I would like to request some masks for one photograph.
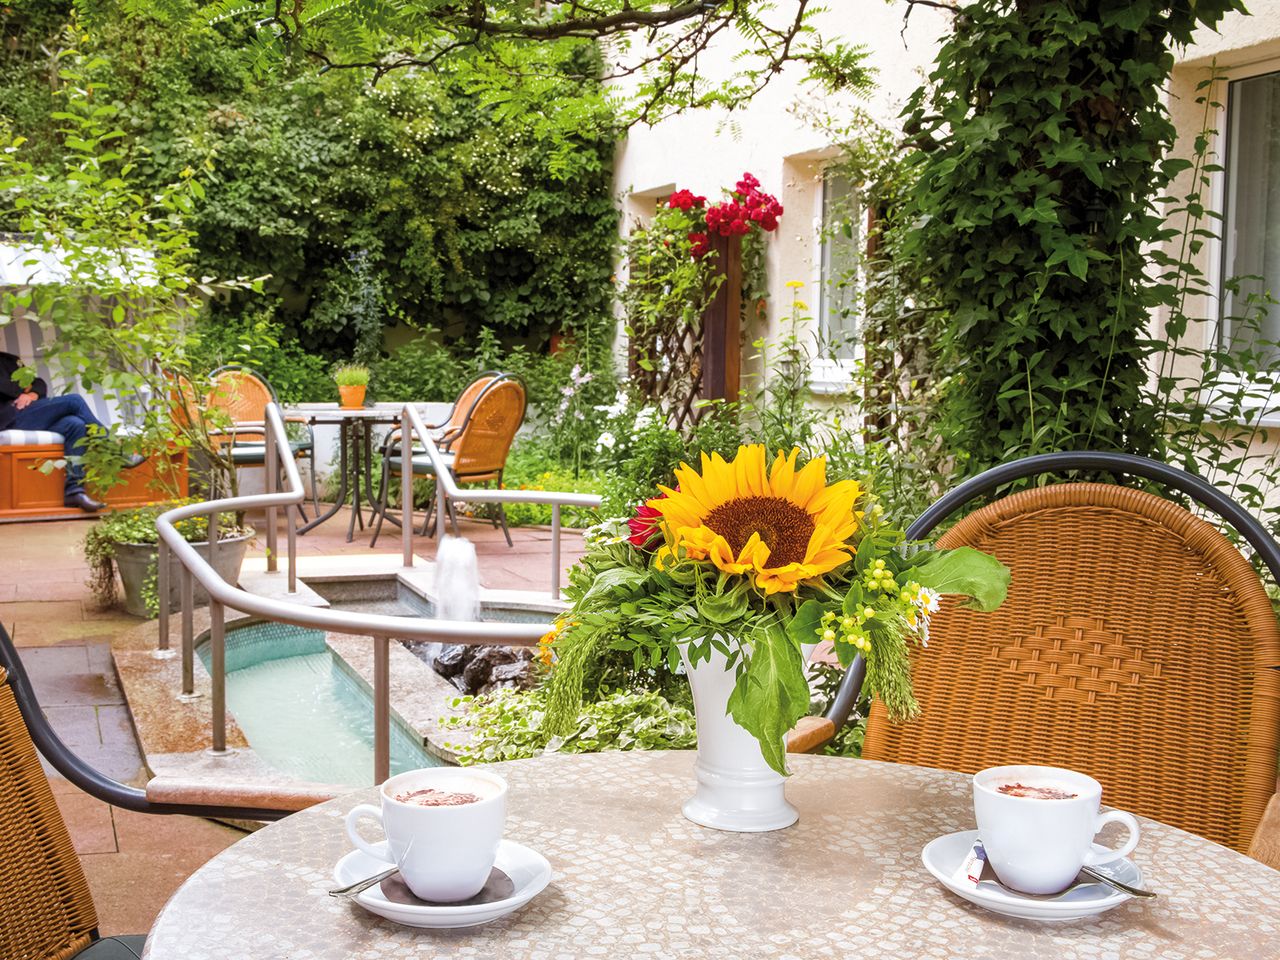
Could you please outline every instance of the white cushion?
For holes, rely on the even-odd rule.
[[[0,446],[10,446],[59,444],[64,444],[64,437],[60,434],[48,431],[8,429],[0,432]]]

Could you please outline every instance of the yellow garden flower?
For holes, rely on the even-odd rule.
[[[554,660],[553,646],[562,631],[568,626],[569,622],[563,619],[557,619],[549,631],[540,638],[538,643],[537,656],[546,668],[552,668]]]
[[[741,446],[732,463],[715,454],[702,456],[700,472],[684,463],[676,470],[677,489],[660,488],[667,496],[649,500],[648,505],[661,513],[669,547],[679,547],[687,558],[710,561],[719,569],[732,574],[753,576],[756,585],[769,594],[794,591],[798,584],[833,570],[850,558],[851,549],[845,541],[855,533],[860,515],[853,508],[862,490],[855,480],[826,484],[825,458],[818,457],[797,471],[798,450],[776,457],[770,469],[763,445]]]

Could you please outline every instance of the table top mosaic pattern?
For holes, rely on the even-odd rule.
[[[354,803],[377,800],[374,787],[315,807],[247,837],[200,869],[165,907],[147,943],[148,960],[404,960],[408,958],[503,960],[647,957],[656,960],[808,960],[853,957],[1192,960],[1280,957],[1280,873],[1226,848],[1167,826],[1142,819],[1143,837],[1134,857],[1161,898],[1152,903],[1130,902],[1100,917],[1058,925],[1005,919],[964,902],[935,883],[919,861],[922,846],[939,835],[973,827],[970,779],[958,773],[838,758],[795,756],[787,796],[802,814],[798,825],[769,834],[732,834],[702,828],[682,818],[679,807],[693,789],[693,752],[636,753],[546,757],[494,767],[510,781],[507,836],[544,853],[556,873],[550,886],[521,911],[486,926],[454,931],[418,931],[378,919],[355,904],[327,897],[335,862],[349,850],[342,819]]]

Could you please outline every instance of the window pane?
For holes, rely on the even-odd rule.
[[[1222,291],[1223,332],[1232,350],[1248,349],[1257,338],[1280,342],[1280,307],[1269,307],[1254,328],[1239,318],[1260,316],[1266,297],[1280,295],[1280,72],[1232,82],[1228,94],[1227,189],[1224,229],[1224,279],[1239,279],[1239,292]]]
[[[847,178],[829,171],[823,178],[823,212],[819,319],[824,348],[833,346],[837,358],[854,359],[858,329],[856,311],[856,286],[859,257],[861,211],[856,194]]]

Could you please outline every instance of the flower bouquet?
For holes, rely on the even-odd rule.
[[[684,463],[675,471],[676,487],[661,487],[633,518],[605,523],[589,536],[587,552],[571,572],[567,595],[573,605],[543,642],[556,653],[545,722],[552,733],[572,727],[581,706],[583,675],[593,659],[608,650],[631,650],[638,666],[682,665],[690,677],[698,725],[697,792],[684,809],[693,821],[732,830],[769,830],[791,824],[797,815],[784,799],[785,735],[811,707],[805,662],[815,646],[826,640],[846,667],[859,655],[866,662],[865,690],[881,699],[895,722],[911,718],[920,710],[912,693],[908,643],[927,643],[929,622],[943,594],[961,595],[974,608],[990,611],[1004,601],[1010,572],[994,558],[971,548],[943,550],[906,542],[902,532],[883,523],[883,511],[855,479],[828,483],[822,456],[801,465],[797,449],[768,461],[764,445],[742,446],[730,463],[718,455],[702,455],[700,470]]]

